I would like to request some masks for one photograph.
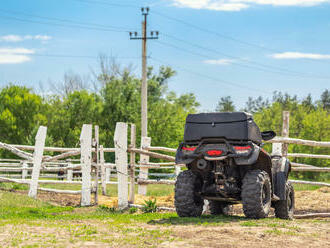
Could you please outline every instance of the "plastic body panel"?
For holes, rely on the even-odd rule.
[[[248,141],[252,141],[258,144],[260,144],[262,140],[260,131],[258,127],[253,120],[251,115],[247,113],[243,112],[229,112],[227,113],[213,113],[191,114],[187,116],[186,120],[184,136],[184,142],[190,142],[199,141],[205,138],[223,138],[227,140]]]

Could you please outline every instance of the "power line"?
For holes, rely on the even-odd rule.
[[[108,2],[101,1],[91,0],[72,0],[74,1],[83,3],[92,4],[106,5],[111,6],[122,7],[135,8],[139,7],[139,6],[131,4],[116,3],[110,2],[106,1]]]
[[[88,30],[92,30],[110,32],[123,32],[127,33],[127,31],[123,31],[111,29],[100,28],[83,26],[79,25],[63,24],[48,22],[44,22],[32,20],[25,19],[9,16],[2,16],[0,15],[1,18],[4,18],[22,22],[26,22],[38,24],[49,25],[62,27],[69,28],[76,28]]]
[[[252,43],[248,42],[229,36],[201,27],[187,22],[177,18],[166,15],[157,11],[154,11],[152,12],[162,17],[176,22],[181,23],[185,25],[200,31],[213,34],[219,37],[236,42],[242,44],[253,47],[274,52],[282,52],[280,51],[275,49],[269,48]]]
[[[181,66],[175,65],[174,68],[178,68],[191,74],[192,74],[196,75],[200,77],[209,79],[213,81],[215,81],[228,86],[233,86],[241,89],[243,88],[250,91],[256,92],[257,91],[266,94],[273,94],[270,92],[266,91],[256,88],[252,88],[248,86],[229,81],[222,79],[216,78],[211,76],[187,69],[186,68]],[[159,59],[156,59],[152,57],[149,58],[161,64],[170,64],[165,61],[163,61]]]
[[[107,25],[100,24],[96,23],[82,22],[73,20],[57,18],[53,17],[48,17],[37,15],[19,11],[14,11],[10,10],[0,9],[0,13],[1,12],[12,14],[16,14],[33,17],[41,19],[49,20],[54,21],[60,21],[60,22],[76,24],[80,25],[95,26],[101,28],[112,29],[121,31],[130,29],[127,27],[123,27]]]
[[[188,44],[191,46],[208,51],[213,53],[217,53],[223,56],[233,59],[238,60],[242,60],[242,59],[236,56],[231,55],[221,52],[218,50],[207,47],[202,46],[185,40],[175,37],[175,36],[164,33],[161,34],[164,36],[166,36],[172,39]],[[268,68],[272,68],[281,72],[285,72],[290,73],[301,75],[302,74],[307,74],[297,71],[291,70],[284,68],[276,66],[269,65],[261,63],[251,60],[243,59],[243,61],[245,61],[248,63],[254,64],[263,67]],[[328,77],[321,76],[312,74],[313,73],[309,73],[308,72],[309,76],[314,77],[325,78],[327,79]]]
[[[79,59],[81,58],[92,59],[96,59],[100,58],[98,56],[86,55],[78,55],[60,54],[29,54],[19,53],[15,53],[15,55],[35,56],[38,57],[46,57],[63,58],[75,58]],[[141,59],[138,57],[114,57],[114,59]]]
[[[275,67],[272,67],[276,70],[273,70],[271,66],[269,68],[266,66],[262,64],[255,62],[250,62],[251,64],[255,64],[258,66],[252,66],[232,61],[231,64],[241,67],[246,68],[258,70],[260,71],[273,73],[277,74],[285,72],[287,76],[292,76],[305,78],[306,77],[324,79],[330,79],[330,77],[324,77],[316,75],[309,75],[307,73],[305,77],[302,73],[301,73],[288,70],[282,70]],[[171,47],[178,50],[191,54],[209,59],[213,60],[217,59],[216,58],[203,54],[196,52],[168,43],[160,41],[157,42],[161,44],[168,47]],[[232,58],[237,60],[241,60],[240,58],[228,55],[229,58]],[[289,73],[296,73],[294,74],[287,74]],[[165,34],[164,34],[164,36],[169,36]],[[179,39],[182,41],[184,40]],[[212,48],[211,51],[213,50],[214,51]],[[262,67],[257,67],[260,66]]]
[[[161,13],[157,11],[153,11],[153,13],[162,17],[176,22],[181,23],[187,26],[206,33],[212,34],[221,38],[236,42],[244,45],[261,49],[272,52],[280,53],[284,52],[283,51],[276,49],[263,46],[250,42],[249,42],[239,39],[226,35],[220,33],[197,25],[192,24],[177,18]],[[311,60],[314,62],[324,63],[329,64],[328,62],[316,60]]]

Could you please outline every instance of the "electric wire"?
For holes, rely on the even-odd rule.
[[[247,63],[259,66],[268,69],[268,68],[273,69],[281,73],[290,73],[286,75],[292,76],[291,75],[302,77],[307,77],[323,79],[330,79],[330,77],[319,75],[312,73],[301,72],[287,69],[282,67],[275,66],[261,63],[248,59],[243,59],[236,56],[230,55],[219,51],[219,50],[199,45],[182,39],[176,37],[172,35],[168,34],[162,32],[161,34],[164,36],[169,38],[189,45],[209,52],[216,53],[234,60],[244,61]],[[232,64],[236,64],[234,63],[232,62]]]
[[[15,17],[7,16],[0,15],[0,18],[2,18],[14,20],[22,22],[26,22],[39,24],[56,26],[63,27],[68,28],[66,27],[72,28],[76,28],[90,30],[102,31],[109,32],[124,32],[126,33],[127,31],[112,30],[108,29],[96,28],[89,27],[76,25],[64,24],[54,23],[37,21],[33,20],[23,19]]]
[[[213,77],[206,74],[204,74],[194,71],[187,69],[186,68],[181,66],[176,65],[172,67],[174,68],[178,68],[191,74],[197,75],[198,76],[202,78],[206,78],[220,83],[224,85],[231,86],[233,86],[241,89],[243,88],[247,90],[255,92],[257,91],[262,93],[271,95],[273,93],[268,91],[267,91],[256,88],[254,88],[244,85],[240,84],[230,81],[218,78]],[[151,59],[161,64],[164,64],[171,65],[171,63],[167,63],[166,61],[154,58],[155,57],[148,57]]]
[[[128,3],[123,3],[121,2],[123,1],[119,1],[122,3],[118,3],[117,2],[115,3],[107,1],[108,2],[101,1],[97,0],[99,1],[93,0],[72,0],[74,1],[83,3],[92,4],[106,5],[111,6],[122,7],[135,8],[139,8],[140,6]]]
[[[203,54],[196,52],[168,43],[161,41],[157,40],[159,41],[156,42],[162,45],[176,49],[183,52],[201,57],[203,57],[212,60],[216,60],[216,58]],[[231,61],[230,64],[245,68],[253,69],[265,72],[268,72],[276,74],[282,73],[280,74],[283,75],[283,72],[276,70],[270,69],[266,67],[260,67],[248,65],[240,63],[233,61]],[[312,78],[316,78],[316,77],[316,76],[309,75],[293,74],[289,74],[286,72],[285,72],[287,76],[301,77],[303,78],[308,77]],[[330,79],[330,77],[317,77],[317,78],[322,79]]]
[[[12,14],[16,14],[21,15],[32,17],[42,19],[53,21],[57,21],[61,22],[74,24],[77,25],[85,25],[99,28],[112,29],[122,31],[130,29],[131,28],[116,26],[106,25],[95,23],[84,22],[66,19],[52,17],[48,17],[32,14],[20,11],[14,11],[10,10],[0,9],[0,12]]]
[[[281,51],[272,48],[268,48],[257,44],[245,41],[229,36],[225,35],[215,31],[210,30],[206,28],[201,27],[187,22],[177,18],[170,16],[167,15],[157,11],[154,10],[150,13],[158,15],[162,17],[176,22],[181,23],[185,25],[195,29],[206,33],[213,34],[224,39],[230,40],[235,42],[260,49],[266,50],[274,52],[279,52]]]
[[[75,58],[79,59],[81,58],[92,59],[96,59],[100,58],[98,56],[84,55],[77,55],[59,54],[25,54],[17,53],[14,55],[24,55],[29,56],[46,57],[64,58]],[[116,56],[113,58],[118,59],[140,59],[140,57],[116,57]]]

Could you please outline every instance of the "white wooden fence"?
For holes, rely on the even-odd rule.
[[[175,164],[175,157],[167,154],[177,152],[174,148],[151,146],[151,138],[142,136],[141,147],[136,148],[136,130],[134,124],[128,124],[119,122],[116,126],[114,138],[114,148],[105,148],[99,144],[98,135],[98,126],[94,127],[95,134],[92,138],[92,125],[83,124],[80,140],[80,148],[70,148],[44,147],[47,127],[40,127],[36,139],[35,146],[17,145],[11,145],[0,142],[0,148],[8,150],[22,159],[0,159],[0,172],[15,173],[21,173],[20,179],[12,178],[12,174],[0,177],[0,181],[7,182],[25,183],[30,185],[29,196],[36,198],[38,190],[61,193],[76,194],[81,194],[81,206],[89,206],[92,202],[91,193],[94,193],[94,201],[97,205],[98,184],[101,184],[103,194],[106,194],[106,184],[118,184],[118,208],[125,208],[135,202],[135,184],[138,184],[138,194],[147,194],[147,184],[164,184],[173,185],[176,181],[172,179],[159,179],[165,173],[150,173],[148,169],[172,169],[172,175],[178,175],[183,165]],[[283,130],[282,135],[288,137],[278,137],[270,141],[273,145],[272,153],[289,157],[300,157],[324,159],[329,159],[330,155],[318,154],[306,154],[288,153],[288,144],[294,144],[310,146],[326,147],[330,148],[330,142],[313,141],[289,138],[289,113],[284,112]],[[297,163],[292,163],[292,171],[330,172],[330,168],[319,167]],[[47,184],[81,184],[81,190],[59,190],[39,187],[38,183]],[[115,163],[106,163],[103,154],[107,152],[115,152]],[[330,186],[328,183],[296,180],[290,180],[294,183],[309,184],[324,186]],[[61,178],[53,174],[39,174],[43,173],[56,173],[60,171],[66,173]],[[59,155],[51,156],[43,155],[43,152],[60,152]],[[74,181],[73,173],[81,173],[81,179]],[[118,181],[110,181],[111,172],[115,173]],[[150,162],[150,158],[161,160],[163,162]],[[130,144],[128,144],[128,128],[130,128]],[[158,179],[149,179],[149,177],[157,175]],[[80,155],[80,162],[73,158]],[[31,179],[26,179],[32,170]],[[51,175],[57,177],[51,181]],[[26,151],[34,151],[33,155]],[[139,154],[139,162],[135,161]],[[41,180],[41,176],[48,177]]]

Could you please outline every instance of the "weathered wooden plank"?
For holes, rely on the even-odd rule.
[[[31,181],[28,196],[36,199],[37,195],[38,181],[40,173],[41,164],[43,155],[46,137],[47,129],[47,127],[41,126],[40,126],[37,133],[36,138],[35,148],[33,156],[33,168],[31,177]]]
[[[291,183],[296,184],[307,184],[311,185],[324,186],[330,187],[330,183],[320,182],[307,181],[299,180],[289,180]]]
[[[296,144],[309,146],[318,147],[330,147],[330,142],[326,141],[315,141],[307,140],[292,138],[278,137],[276,137],[273,139],[265,142],[270,143],[279,143]]]
[[[118,182],[118,205],[119,209],[124,209],[128,207],[128,180],[127,175],[128,177],[127,164],[127,131],[128,127],[126,123],[121,122],[117,122],[114,137],[114,142],[116,150],[115,155],[115,161],[117,170]]]
[[[315,218],[328,218],[330,217],[330,213],[308,213],[310,214],[294,215],[295,220],[296,219],[300,219]]]
[[[142,137],[141,140],[141,149],[147,150],[150,147],[151,143],[151,138],[149,137]],[[140,167],[139,176],[139,178],[144,179],[148,179],[148,168],[146,167]],[[139,184],[138,189],[138,194],[142,195],[146,195],[147,193],[147,186],[145,185]],[[149,156],[146,154],[141,153],[140,157],[140,161],[145,164],[149,163]],[[134,149],[133,147],[132,149]]]
[[[288,111],[283,111],[282,116],[283,116],[282,131],[282,137],[284,137],[288,138],[289,136],[289,122],[290,112]],[[282,156],[287,156],[288,150],[288,144],[284,143],[283,142],[282,149]]]
[[[157,158],[170,161],[174,162],[175,161],[175,157],[171,156],[158,153],[148,151],[136,148],[129,148],[128,151],[132,151],[140,154],[147,155],[154,158]]]
[[[304,171],[308,172],[306,171],[313,172],[330,172],[330,168],[312,167],[292,167],[291,170],[294,171],[300,171],[302,172]]]
[[[129,199],[129,203],[134,203],[135,201],[135,154],[136,153],[132,152],[130,154],[130,168],[129,172],[130,178],[130,182]],[[130,146],[131,148],[135,148],[136,146],[136,128],[135,124],[131,124],[131,129]]]
[[[27,171],[28,167],[28,164],[25,162],[23,162],[22,167],[23,168],[22,173],[22,178],[23,180],[27,178],[28,174],[28,169]]]
[[[291,162],[290,161],[291,165],[291,166],[296,167],[301,167],[316,168],[320,168],[312,165],[311,165],[299,163]]]
[[[22,151],[19,149],[11,145],[4,143],[0,142],[0,148],[1,148],[5,149],[18,156],[24,159],[31,161],[33,160],[33,155],[29,153]]]
[[[80,148],[71,148],[49,147],[45,147],[44,151],[61,152],[79,151],[80,151]],[[13,144],[9,144],[9,145],[22,150],[29,150],[34,151],[34,146],[25,145]],[[104,148],[104,152],[115,152],[115,148]],[[93,153],[95,150],[96,149],[92,149]]]
[[[153,166],[151,165],[163,166],[178,165],[174,162],[164,162],[154,163],[152,162],[144,163],[141,161],[140,160],[139,165],[149,165]]]
[[[82,128],[81,137],[80,135],[81,155],[82,179],[81,198],[81,206],[90,206],[91,204],[91,166],[92,160],[91,156],[92,148],[92,125],[90,124],[84,124]]]
[[[104,154],[103,145],[100,145],[100,159],[101,175],[101,183],[102,191],[102,195],[106,195],[106,172],[105,163]]]
[[[63,194],[81,194],[81,190],[65,190],[55,189],[45,188],[39,187],[38,190],[47,192],[51,192]]]
[[[73,179],[73,171],[72,167],[73,167],[71,163],[69,163],[67,167],[67,181],[72,181]]]
[[[281,143],[273,143],[272,146],[272,155],[275,156],[282,156],[282,148],[283,144]]]
[[[318,154],[311,154],[295,153],[288,153],[287,156],[290,157],[308,158],[315,158],[326,159],[330,159],[330,155]]]
[[[43,160],[44,162],[48,162],[55,161],[69,157],[76,156],[80,154],[80,151],[68,151],[70,152],[66,152],[52,157],[48,157]]]
[[[169,152],[176,153],[177,149],[165,147],[153,146],[149,146],[151,147],[144,148],[150,151],[158,151]]]
[[[175,184],[175,180],[159,180],[143,179],[138,179],[137,181],[139,185],[142,184],[142,185],[145,184],[143,185],[154,184],[160,184],[173,185]]]
[[[94,182],[93,186],[94,200],[95,204],[98,204],[98,185],[100,166],[99,148],[99,127],[100,126],[96,125],[94,127],[94,134],[95,134],[94,138],[95,144],[96,162],[94,169]]]

